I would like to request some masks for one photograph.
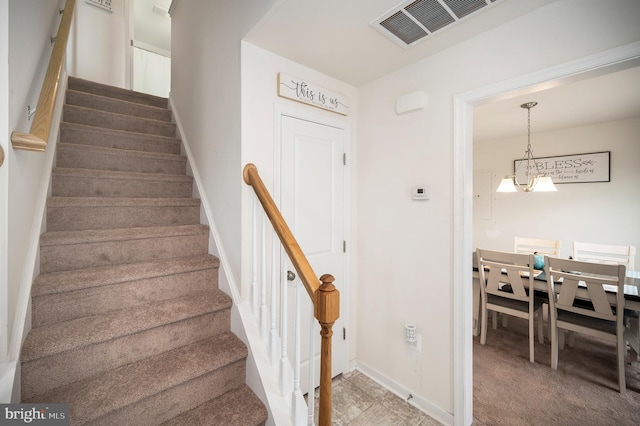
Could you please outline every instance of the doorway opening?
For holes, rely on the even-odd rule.
[[[128,79],[132,90],[163,97],[169,97],[171,79],[171,20],[169,14],[169,9],[171,5],[171,0],[129,0],[130,39],[129,44],[129,72]]]
[[[454,239],[453,264],[454,290],[453,294],[454,318],[454,414],[455,424],[466,425],[473,423],[473,373],[472,292],[467,291],[472,278],[473,228],[472,224],[473,206],[473,108],[479,105],[519,95],[534,93],[552,84],[557,85],[564,84],[605,74],[640,65],[640,44],[633,43],[628,45],[496,84],[458,95],[454,99],[454,164],[453,171],[454,193]]]

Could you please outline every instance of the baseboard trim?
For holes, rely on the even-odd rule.
[[[391,392],[395,394],[413,406],[424,412],[444,425],[454,425],[454,420],[453,415],[445,411],[426,400],[420,397],[415,395],[408,389],[361,361],[355,360],[355,369],[364,374]]]

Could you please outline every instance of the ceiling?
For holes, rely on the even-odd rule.
[[[499,0],[453,25],[431,35],[408,48],[403,48],[373,28],[370,23],[405,1],[399,0],[276,0],[275,6],[244,39],[248,42],[357,87],[532,11],[557,0]],[[532,132],[640,116],[640,67],[638,67],[521,96],[502,96],[508,99],[477,106],[474,110],[474,142],[526,134],[526,111],[519,106],[523,103],[534,100],[539,103],[532,111]],[[170,19],[153,12],[154,4],[168,10],[172,0],[133,0],[136,15],[134,32],[138,40],[170,51]],[[295,43],[290,37],[295,33]]]
[[[168,14],[162,14],[163,11],[168,11],[171,4],[171,0],[133,0],[134,20],[134,39],[139,42],[154,46],[162,50],[171,52],[171,20]],[[154,6],[158,6],[157,7],[154,13]]]
[[[479,143],[489,140],[506,138],[527,134],[527,111],[519,106],[528,101],[535,101],[539,104],[531,109],[531,133],[581,126],[587,124],[617,120],[635,117],[640,117],[640,66],[619,71],[535,92],[481,105],[474,108],[474,142]]]
[[[357,87],[479,34],[555,1],[551,0],[501,0],[481,9],[479,13],[473,14],[405,49],[373,28],[369,23],[405,1],[399,0],[279,0],[268,15],[245,37],[246,41]]]
[[[555,1],[551,0],[506,0],[497,2],[447,28],[431,35],[409,48],[402,48],[368,24],[406,0],[279,0],[272,10],[245,39],[265,49],[357,87],[403,67]],[[526,111],[519,106],[533,99],[539,103],[532,111],[532,132],[640,116],[640,67],[568,84],[526,95],[478,106],[474,110],[474,142],[526,134]],[[291,39],[291,34],[295,34],[295,43]]]

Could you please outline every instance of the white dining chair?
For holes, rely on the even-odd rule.
[[[514,252],[518,253],[527,254],[534,253],[540,255],[540,256],[549,255],[558,257],[560,254],[561,242],[560,240],[533,238],[514,236]],[[502,321],[503,323],[503,327],[507,327],[507,317],[503,317]],[[544,265],[538,266],[538,262],[534,262],[534,268],[542,269]],[[543,307],[544,312],[548,312],[547,303]]]
[[[579,242],[573,241],[573,249],[572,258],[576,260],[595,263],[612,264],[622,264],[629,270],[634,270],[636,246],[613,245]],[[569,346],[574,347],[574,338],[573,333],[569,333]],[[634,321],[640,321],[637,317]]]
[[[629,270],[634,270],[636,247],[634,246],[595,244],[573,241],[573,259],[587,262],[611,264],[622,264]]]
[[[535,343],[534,330],[535,316],[538,312],[538,335],[542,337],[542,313],[541,309],[543,301],[535,296],[533,281],[534,277],[533,260],[535,255],[477,249],[476,253],[480,279],[481,301],[481,332],[480,341],[482,345],[486,344],[488,311],[493,311],[526,319],[529,323],[529,349],[530,361],[534,363],[534,347]]]
[[[521,237],[515,236],[514,241],[515,245],[514,250],[517,253],[529,254],[530,253],[537,253],[543,255],[560,256],[560,240],[542,239]]]
[[[603,264],[556,258],[547,256],[545,260],[545,270],[549,295],[551,331],[551,369],[558,369],[559,331],[564,330],[585,334],[614,343],[616,347],[619,389],[623,395],[626,390],[625,373],[626,335],[630,332],[625,326],[624,293],[625,265]],[[605,286],[618,287],[614,305],[609,302]],[[554,294],[558,297],[550,297]]]

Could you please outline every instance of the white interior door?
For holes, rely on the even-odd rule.
[[[281,119],[281,204],[282,212],[296,239],[317,275],[330,274],[335,277],[335,285],[341,294],[340,319],[333,325],[333,355],[332,372],[334,377],[348,369],[348,345],[343,332],[346,323],[348,286],[345,271],[344,237],[345,233],[344,168],[343,160],[345,137],[344,129],[283,115]],[[308,296],[302,287],[301,332],[301,387],[303,395],[308,391],[309,341],[312,306]],[[316,322],[312,336],[316,341],[313,358],[316,365],[314,389],[319,383],[320,326]],[[295,297],[295,286],[301,285],[298,277],[293,281],[288,281],[289,306],[293,308]],[[293,333],[293,314],[290,314],[289,340],[288,344],[290,360],[294,360]],[[287,270],[293,270],[292,265],[286,264]]]

